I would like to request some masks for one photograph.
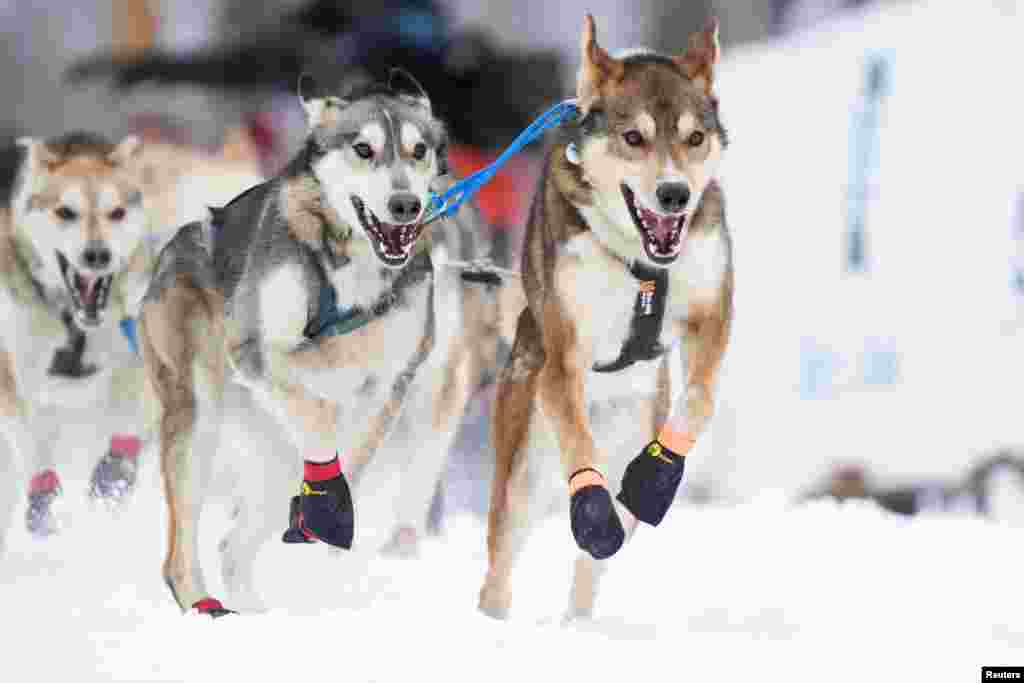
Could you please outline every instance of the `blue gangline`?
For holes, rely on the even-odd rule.
[[[461,205],[476,194],[495,174],[501,166],[525,147],[540,138],[547,130],[561,125],[578,114],[578,109],[573,99],[560,102],[545,112],[532,123],[489,165],[455,184],[442,194],[431,193],[424,224],[442,218],[450,216],[457,212]]]

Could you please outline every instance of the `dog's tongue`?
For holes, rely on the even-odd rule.
[[[390,256],[398,256],[402,255],[401,242],[402,230],[401,226],[396,226],[382,223],[380,226],[380,232],[382,236],[382,241],[385,248],[385,253]]]
[[[79,273],[77,275],[79,294],[83,305],[92,307],[95,306],[98,292],[98,288],[99,278]]]
[[[658,242],[663,244],[667,243],[671,236],[673,231],[678,225],[681,218],[679,215],[671,216],[662,216],[640,206],[641,218],[645,227],[653,232],[655,238]]]

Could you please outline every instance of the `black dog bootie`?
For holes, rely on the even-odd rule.
[[[599,484],[589,484],[577,489],[572,495],[570,501],[570,516],[572,532],[579,547],[598,560],[605,559],[615,554],[622,546],[625,540],[625,533],[607,488]],[[573,474],[570,480],[585,472],[592,472],[599,475],[595,470],[587,468]]]
[[[292,498],[289,519],[290,526],[281,539],[286,543],[305,543],[319,541],[345,549],[351,549],[354,535],[354,509],[350,491],[339,462],[337,457],[327,463],[304,462],[304,478],[300,495]]]
[[[639,520],[656,527],[661,522],[673,501],[684,474],[685,457],[677,454],[655,440],[646,446],[628,465],[623,476],[622,487],[617,499]]]

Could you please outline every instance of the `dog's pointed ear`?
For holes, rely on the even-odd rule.
[[[673,58],[690,80],[706,94],[710,95],[713,89],[714,71],[720,59],[719,22],[717,18],[713,17],[708,20],[704,30],[691,34],[687,51],[682,55]]]
[[[143,144],[141,138],[135,135],[130,135],[122,139],[107,156],[108,161],[114,165],[121,166],[126,164],[134,159],[138,156],[142,149]]]
[[[584,115],[600,95],[602,86],[607,83],[617,81],[622,78],[625,67],[621,60],[614,59],[597,43],[595,22],[591,14],[586,14],[581,39],[581,62],[577,80],[577,105]]]
[[[25,156],[23,163],[26,168],[30,169],[34,172],[43,171],[48,171],[60,161],[59,156],[48,147],[44,141],[29,137],[21,137],[16,140],[16,145],[24,149]]]
[[[297,92],[301,103],[306,113],[308,122],[310,128],[315,128],[323,123],[325,114],[331,107],[343,107],[348,103],[336,97],[327,96],[313,77],[307,73],[302,73],[299,78],[297,85]]]
[[[428,113],[432,113],[432,106],[429,97],[419,81],[403,68],[394,67],[389,71],[388,88],[397,93],[403,98],[418,106],[425,108]]]

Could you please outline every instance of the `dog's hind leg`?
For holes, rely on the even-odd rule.
[[[232,607],[261,612],[267,608],[255,587],[254,578],[255,561],[260,549],[279,530],[281,523],[280,511],[268,502],[277,498],[262,497],[258,501],[248,497],[238,501],[238,513],[234,521],[234,526],[218,545],[222,563],[222,578]]]
[[[214,457],[219,444],[225,366],[221,302],[214,294],[200,289],[181,278],[143,307],[141,322],[141,339],[148,379],[161,408],[160,433],[161,462],[169,524],[168,552],[164,566],[164,578],[182,610],[195,609],[216,617],[228,611],[208,595],[199,561],[198,536],[200,518]]]
[[[532,528],[547,510],[546,506],[557,493],[557,471],[557,449],[547,424],[538,409],[537,391],[538,377],[543,355],[536,345],[535,324],[528,310],[521,316],[516,345],[499,381],[495,403],[493,432],[496,461],[488,522],[488,570],[479,597],[478,607],[484,613],[495,618],[506,618],[511,606],[511,573]],[[554,486],[550,485],[549,469],[554,469]]]
[[[569,606],[566,615],[566,621],[592,618],[600,581],[609,569],[609,563],[615,559],[596,560],[588,552],[580,552],[575,560],[573,580],[570,592]],[[620,513],[625,533],[625,544],[631,539],[638,525],[638,520],[623,509]]]
[[[276,503],[294,493],[296,480],[301,476],[301,469],[295,459],[292,446],[283,438],[276,422],[256,406],[243,405],[245,420],[241,423],[243,427],[237,447],[244,451],[244,456],[232,459],[240,465],[234,496],[238,512],[231,528],[219,545],[223,581],[232,605],[248,610],[261,611],[266,608],[254,582],[255,561],[264,544],[279,533],[284,517],[283,512]]]
[[[460,422],[471,394],[474,375],[474,360],[468,349],[463,347],[454,351],[454,356],[445,367],[433,371],[426,377],[427,385],[419,395],[411,397],[403,415],[409,420],[408,441],[410,452],[408,465],[402,476],[402,484],[395,505],[397,525],[391,548],[402,555],[415,553],[418,540],[425,534],[428,514]]]
[[[19,482],[22,475],[17,456],[8,439],[0,437],[0,558],[2,558],[6,544],[7,535],[11,527],[12,518],[21,489]]]

